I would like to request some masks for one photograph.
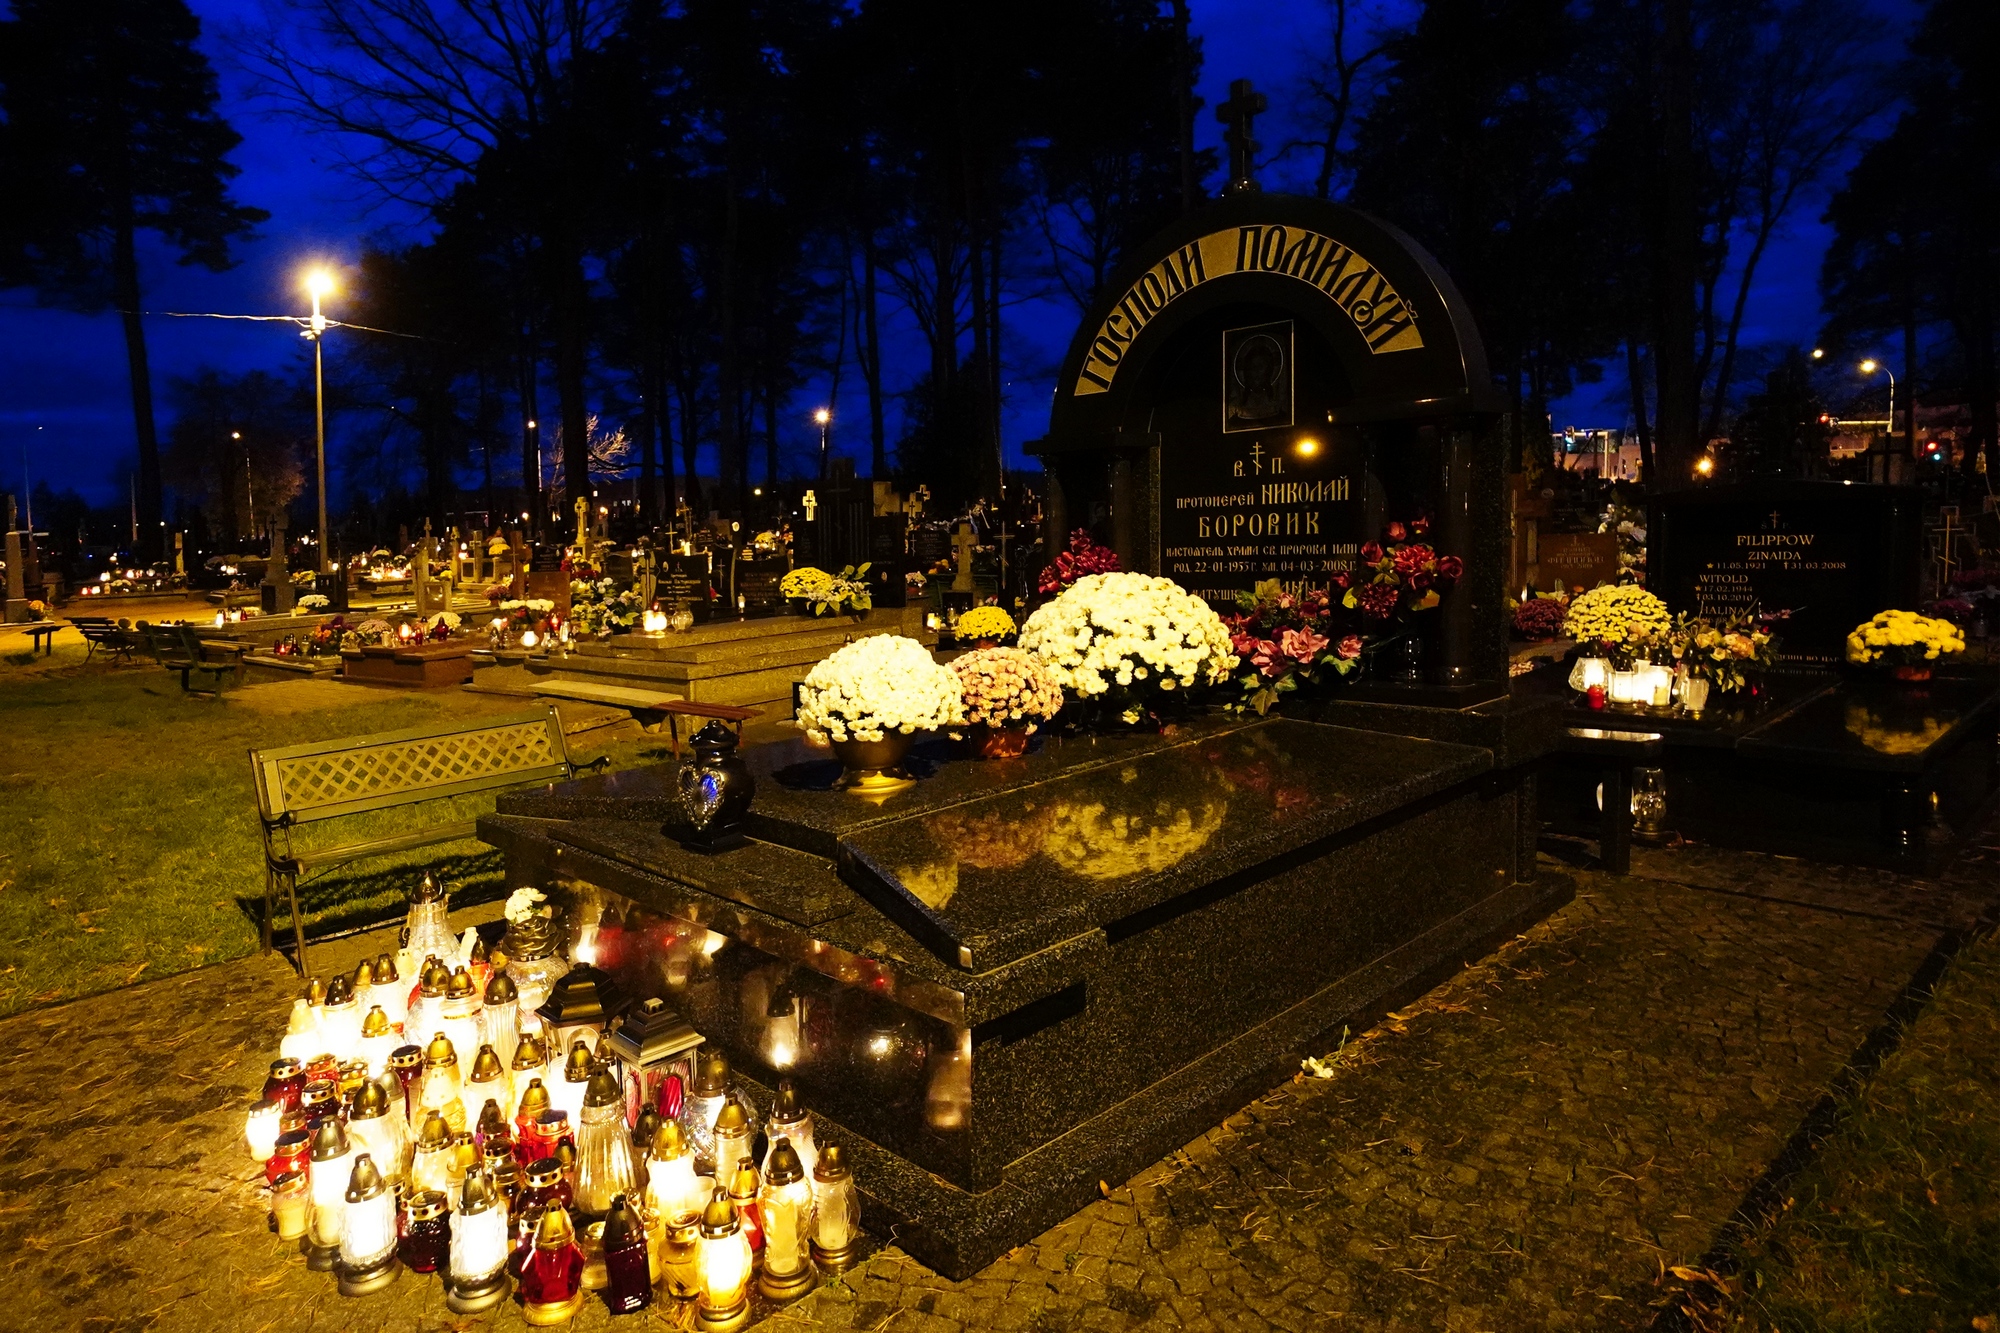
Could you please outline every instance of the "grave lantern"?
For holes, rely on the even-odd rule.
[[[282,1057],[271,1063],[262,1092],[262,1099],[277,1102],[286,1107],[295,1107],[299,1105],[306,1080],[300,1060],[293,1058]]]
[[[602,1241],[607,1281],[604,1299],[613,1315],[635,1312],[651,1304],[652,1278],[646,1231],[643,1222],[622,1192],[614,1198],[603,1228]]]
[[[599,1071],[590,1078],[577,1133],[578,1168],[575,1188],[578,1211],[588,1216],[602,1216],[608,1213],[614,1198],[637,1193],[636,1173],[629,1136],[623,1112],[625,1098],[617,1081],[609,1072]]]
[[[273,1218],[279,1239],[286,1241],[302,1241],[307,1234],[309,1226],[310,1202],[310,1184],[307,1174],[303,1170],[282,1172],[271,1184]]]
[[[285,1107],[282,1102],[265,1099],[253,1105],[246,1118],[245,1137],[253,1160],[261,1164],[270,1161],[280,1132],[281,1121]]]
[[[397,1256],[398,1233],[395,1197],[370,1155],[364,1152],[356,1157],[345,1191],[345,1213],[337,1266],[339,1291],[342,1296],[359,1297],[378,1291],[395,1281],[402,1271]]]
[[[417,1104],[419,1114],[439,1113],[453,1132],[463,1131],[467,1126],[462,1098],[463,1090],[456,1051],[451,1041],[442,1031],[433,1037],[425,1051],[425,1063]]]
[[[452,960],[458,957],[457,941],[448,924],[448,889],[435,874],[426,871],[408,896],[407,935],[404,946],[414,960],[434,956],[441,960]]]
[[[798,1154],[788,1140],[779,1140],[769,1153],[769,1170],[758,1196],[758,1210],[764,1235],[763,1268],[758,1290],[775,1302],[787,1303],[805,1295],[816,1282],[809,1250],[814,1200],[812,1188]]]
[[[490,1100],[500,1107],[511,1107],[515,1101],[507,1070],[491,1045],[481,1045],[479,1049],[462,1092],[462,1100],[467,1125],[477,1127],[485,1103]]]
[[[568,1115],[573,1124],[580,1119],[584,1099],[590,1079],[596,1071],[594,1058],[586,1042],[580,1036],[571,1044],[561,1079],[548,1086],[552,1107]]]
[[[481,1030],[483,1042],[492,1046],[504,1066],[512,1067],[520,1039],[518,989],[505,972],[494,974],[486,984],[481,1015]]]
[[[730,1181],[741,1165],[755,1166],[751,1145],[755,1127],[741,1103],[732,1098],[721,1108],[713,1127],[714,1178],[719,1181]]]
[[[556,1050],[568,1051],[579,1037],[593,1044],[626,1009],[625,996],[609,974],[587,963],[579,963],[553,983],[547,999],[535,1010],[555,1032]]]
[[[507,1266],[510,1250],[508,1213],[491,1182],[482,1171],[468,1173],[459,1196],[459,1207],[452,1218],[446,1290],[446,1307],[457,1314],[479,1313],[494,1308],[506,1300],[511,1290]]]
[[[799,1103],[795,1089],[790,1079],[781,1079],[766,1128],[768,1143],[763,1169],[768,1176],[771,1156],[780,1141],[789,1142],[800,1159],[804,1176],[809,1177],[817,1158],[812,1116]]]
[[[835,1143],[823,1148],[813,1172],[813,1187],[815,1210],[812,1254],[819,1267],[830,1274],[843,1272],[852,1265],[859,1228],[859,1205],[851,1173],[846,1165],[844,1151]]]
[[[375,1169],[392,1182],[401,1180],[406,1172],[406,1159],[409,1151],[406,1124],[402,1116],[393,1114],[389,1093],[379,1084],[370,1082],[354,1093],[346,1129],[357,1150],[370,1156],[375,1164]]]
[[[346,1190],[349,1179],[352,1149],[339,1118],[322,1121],[313,1134],[309,1175],[312,1206],[306,1254],[308,1268],[314,1271],[332,1271],[337,1264],[346,1203]]]
[[[734,1333],[749,1321],[749,1293],[752,1275],[752,1253],[736,1210],[727,1197],[719,1193],[708,1205],[701,1222],[697,1261],[700,1290],[697,1300],[696,1327],[699,1333]]]
[[[581,1310],[584,1299],[582,1284],[584,1257],[576,1242],[574,1227],[565,1208],[551,1204],[543,1214],[534,1239],[533,1247],[523,1263],[520,1282],[524,1316],[530,1326],[548,1326],[565,1323]]]
[[[393,1031],[389,1018],[380,1004],[370,1007],[362,1023],[360,1038],[356,1047],[357,1057],[366,1064],[368,1075],[371,1079],[379,1079],[387,1075],[389,1058],[402,1043],[401,1037]]]
[[[636,1126],[639,1114],[648,1108],[669,1119],[679,1118],[693,1071],[693,1057],[704,1038],[659,998],[649,998],[625,1015],[606,1035],[611,1049],[625,1069],[626,1123]]]

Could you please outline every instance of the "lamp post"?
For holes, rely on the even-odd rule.
[[[830,439],[830,429],[832,414],[829,408],[821,407],[815,411],[813,419],[819,428],[819,477],[823,482],[827,475]]]
[[[306,284],[312,303],[312,315],[305,336],[313,343],[315,363],[317,522],[315,537],[315,571],[321,574],[327,573],[327,520],[323,367],[323,335],[329,324],[321,312],[321,298],[330,293],[333,285],[331,275],[324,270],[315,269],[306,276]]]
[[[1888,367],[1872,358],[1859,362],[1858,370],[1865,375],[1871,375],[1879,371],[1887,376],[1889,384],[1888,411],[1887,415],[1888,429],[1885,433],[1893,437],[1895,430],[1895,377]]]

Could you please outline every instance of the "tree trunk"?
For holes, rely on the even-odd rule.
[[[725,193],[724,222],[716,279],[719,332],[718,380],[719,488],[723,497],[734,491],[739,512],[748,507],[748,453],[741,429],[740,374],[734,301],[735,274],[740,221],[732,150],[727,156],[723,184]]]
[[[683,462],[684,492],[685,503],[697,514],[704,512],[704,500],[698,471],[699,415],[696,386],[685,372],[675,378],[680,407],[680,444]]]
[[[162,518],[162,482],[157,432],[150,386],[149,362],[140,310],[141,300],[130,199],[121,201],[114,240],[113,270],[114,298],[119,309],[127,351],[131,398],[134,416],[137,469],[135,497],[138,529],[134,540],[135,556],[164,558],[168,555]]]
[[[1690,486],[1701,443],[1697,438],[1700,385],[1695,373],[1695,289],[1697,280],[1699,223],[1693,155],[1692,101],[1694,65],[1690,0],[1666,0],[1661,103],[1662,160],[1657,275],[1659,330],[1653,346],[1656,372],[1659,470],[1650,481],[1659,489],[1672,490]]]
[[[885,424],[878,325],[877,270],[874,235],[872,227],[863,232],[863,293],[859,312],[865,326],[865,337],[857,339],[857,355],[862,367],[867,388],[870,416],[872,477],[885,480],[889,475],[886,453]]]
[[[543,513],[541,465],[539,442],[541,426],[538,405],[539,361],[534,351],[532,332],[523,330],[519,393],[522,418],[522,506],[529,535],[538,537],[543,530]]]
[[[1176,85],[1176,101],[1181,199],[1183,212],[1192,211],[1196,203],[1196,185],[1194,161],[1194,121],[1192,55],[1190,41],[1190,18],[1187,0],[1171,0],[1178,37],[1177,48],[1179,63]]]
[[[1629,333],[1625,340],[1629,388],[1633,415],[1640,448],[1642,481],[1650,487],[1655,475],[1655,448],[1645,396],[1641,358],[1637,338]]]
[[[557,307],[557,384],[561,416],[564,482],[563,509],[556,515],[556,532],[571,533],[575,503],[579,498],[588,503],[592,491],[589,467],[588,409],[586,393],[586,349],[585,308],[587,297],[580,256],[571,250],[559,260]]]
[[[1723,353],[1700,439],[1703,447],[1719,433],[1733,372],[1740,334],[1752,280],[1780,215],[1767,208],[1764,215],[1767,220],[1758,233],[1743,268],[1723,342]]]

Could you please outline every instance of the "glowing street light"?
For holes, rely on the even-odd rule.
[[[820,461],[819,474],[822,480],[826,479],[830,440],[830,430],[832,415],[830,408],[822,406],[814,412],[813,419],[820,429]]]
[[[1814,347],[1810,353],[1811,359],[1817,361],[1823,359],[1825,355],[1824,349],[1819,347]]]
[[[1862,374],[1871,376],[1879,371],[1887,376],[1889,382],[1888,411],[1887,415],[1888,425],[1885,435],[1893,436],[1895,432],[1895,376],[1886,366],[1873,358],[1868,358],[1861,361],[1857,368]]]
[[[313,344],[315,360],[316,446],[317,474],[317,523],[315,546],[315,568],[318,573],[327,573],[327,520],[323,368],[323,336],[329,325],[321,310],[321,299],[334,291],[334,279],[329,271],[316,267],[305,274],[304,284],[313,304],[309,327],[303,334]]]
[[[1714,468],[1714,461],[1711,456],[1703,455],[1695,465],[1695,471],[1697,475],[1704,478],[1712,475]]]

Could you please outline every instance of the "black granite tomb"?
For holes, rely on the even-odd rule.
[[[780,587],[783,577],[789,570],[789,563],[783,554],[740,559],[737,564],[736,588],[743,601],[744,614],[748,619],[783,614],[787,607]]]
[[[1834,665],[1844,659],[1844,640],[1851,628],[1886,608],[1917,609],[1921,574],[1921,493],[1913,487],[1776,479],[1669,494],[1652,501],[1648,535],[1649,586],[1675,611],[1716,617],[1755,607],[1784,617],[1776,627],[1782,660],[1807,665]]]
[[[656,600],[669,612],[690,611],[696,623],[705,623],[711,614],[711,597],[710,556],[706,551],[692,554],[673,553],[664,557],[656,585]]]

